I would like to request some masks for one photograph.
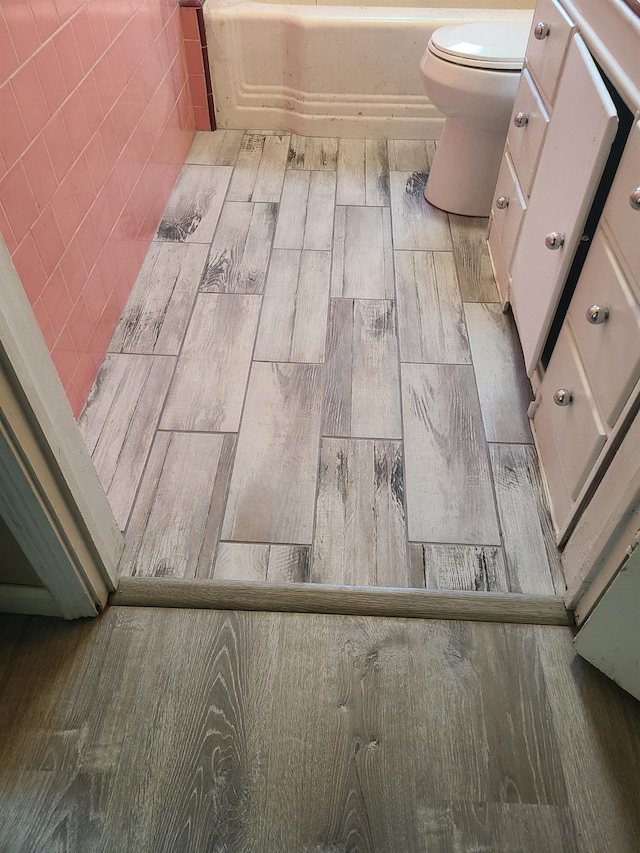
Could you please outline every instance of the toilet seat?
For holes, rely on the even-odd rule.
[[[529,23],[497,21],[446,26],[438,29],[433,34],[428,45],[429,52],[441,59],[454,64],[472,68],[500,71],[521,71],[530,27]]]

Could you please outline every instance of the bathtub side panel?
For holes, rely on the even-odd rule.
[[[222,6],[210,1],[204,10],[218,127],[280,129],[308,135],[383,138],[438,138],[443,119],[424,93],[419,72],[419,61],[435,28],[470,19],[465,9],[364,7],[268,4],[257,2]],[[475,9],[473,20],[530,19],[531,11]]]

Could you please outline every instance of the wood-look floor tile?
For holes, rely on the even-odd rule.
[[[577,656],[571,642],[559,642],[557,630],[538,630],[537,647],[542,664],[541,680],[545,683],[549,707],[549,726],[556,734],[560,759],[568,788],[568,800],[577,830],[579,853],[598,853],[605,850],[618,850],[632,853],[640,847],[640,826],[628,824],[628,815],[638,816],[636,791],[640,790],[639,747],[632,732],[638,724],[638,704],[615,684]],[[598,762],[600,769],[593,771],[593,759]]]
[[[156,239],[176,242],[199,243],[209,244],[212,240],[233,170],[230,166],[185,165],[171,194],[158,229]]]
[[[332,172],[314,171],[310,176],[307,211],[303,247],[308,250],[330,251],[332,249],[336,187],[336,174]]]
[[[262,154],[251,198],[252,202],[279,202],[282,190],[288,154],[290,137],[286,135],[266,135]]]
[[[558,740],[550,719],[550,710],[538,652],[536,630],[530,626],[521,626],[513,633],[508,625],[496,625],[488,642],[481,622],[439,622],[430,627],[429,653],[417,656],[411,669],[411,677],[429,685],[430,701],[416,736],[414,777],[422,802],[436,805],[445,801],[470,802],[523,803],[564,807],[568,804],[564,773],[558,750]],[[408,627],[410,641],[417,639],[418,630],[411,623]]]
[[[556,544],[535,449],[532,445],[500,444],[490,444],[489,449],[495,485],[496,497],[503,538],[510,588],[514,592],[545,594],[563,593],[565,588],[563,583],[558,550]]]
[[[151,359],[141,359],[129,356],[123,356],[107,353],[102,363],[95,382],[91,389],[84,408],[78,420],[78,425],[88,452],[93,454],[100,439],[112,409],[118,399],[118,408],[121,401],[133,400],[134,389],[140,390],[143,386],[145,373],[151,364]]]
[[[387,208],[355,206],[342,207],[337,206],[334,230],[334,253],[332,271],[332,296],[361,299],[391,299],[395,298],[393,275],[393,258],[389,212]]]
[[[238,269],[242,259],[253,211],[253,204],[246,202],[235,202],[229,201],[224,204],[210,249],[200,285],[201,290],[207,292],[236,292],[238,281]]]
[[[215,131],[196,131],[195,138],[185,160],[186,164],[212,165],[235,166],[244,131],[240,130],[217,130]]]
[[[382,851],[390,853],[484,851],[492,853],[637,853],[639,847],[640,723],[636,701],[575,654],[570,628],[334,615],[111,606],[97,620],[29,620],[7,614],[0,624],[4,636],[0,712],[3,724],[0,788],[12,791],[3,800],[0,848],[7,851],[112,850],[126,837],[128,851],[151,851],[191,849],[199,851]]]
[[[324,406],[323,435],[362,438],[379,438],[400,439],[402,436],[394,302],[382,300],[339,300],[331,300],[327,360],[327,380]]]
[[[640,830],[634,795],[638,787],[638,719],[633,700],[574,655],[568,629],[475,623],[468,631],[453,623],[319,615],[111,607],[101,619],[68,625],[42,620],[31,623],[11,658],[1,711],[8,718],[2,783],[36,772],[39,781],[12,797],[0,831],[1,843],[27,850],[51,849],[59,835],[58,808],[72,777],[80,809],[64,821],[82,849],[107,849],[114,834],[128,839],[133,850],[155,850],[184,837],[185,814],[189,819],[189,838],[197,849],[315,850],[354,842],[354,849],[394,851],[432,850],[545,851],[552,853],[636,853]],[[568,803],[531,803],[525,796],[524,763],[540,760],[531,780],[546,794],[556,773],[566,781]],[[518,653],[517,664],[486,673],[474,651],[484,645],[490,664],[496,636],[504,634],[499,662],[527,638],[531,658]],[[503,790],[503,800],[437,796],[437,789],[478,779],[487,791]],[[194,767],[201,791],[215,791],[223,819],[214,821],[193,802]],[[502,740],[488,749],[481,727],[487,714],[495,717],[503,730]],[[257,823],[237,809],[238,790],[263,819]],[[35,768],[51,766],[52,756],[70,769],[63,774]],[[153,725],[122,725],[122,720],[152,719]],[[145,798],[143,810],[128,793],[132,788]],[[561,762],[542,741],[545,727],[550,747],[557,745]],[[542,698],[526,696],[539,680]],[[106,821],[83,819],[92,809]],[[72,726],[78,717],[84,721],[81,734]],[[547,670],[547,647],[555,660]],[[108,666],[117,649],[118,667]],[[172,702],[158,703],[159,691]]]
[[[291,139],[287,165],[287,169],[316,170],[337,170],[338,138],[330,138],[308,137],[292,134]]]
[[[153,440],[154,434],[176,362],[173,357],[120,354],[108,354],[104,359],[93,389],[79,422],[80,428],[120,529],[124,530]]]
[[[307,171],[288,171],[285,177],[274,241],[274,248],[283,249],[302,249],[304,243],[311,172]]]
[[[351,422],[352,435],[359,437],[402,438],[400,392],[394,303],[375,300],[355,300],[354,302]]]
[[[204,449],[217,456],[217,465],[207,487],[202,487],[201,503],[193,509],[194,517],[184,515],[177,536],[182,538],[184,528],[190,536],[198,534],[199,543],[188,542],[186,546],[191,554],[195,554],[195,547],[199,544],[198,556],[174,565],[173,557],[168,557],[165,567],[174,568],[165,574],[190,577],[207,578],[212,577],[214,560],[225,505],[236,441],[236,435],[208,435],[209,438],[222,439],[221,448],[218,453],[216,442],[204,443]],[[173,436],[196,435],[159,431],[156,436],[138,493],[135,500],[125,535],[125,547],[118,569],[121,575],[140,575],[153,574],[160,577],[164,571],[161,563],[153,567],[154,544],[152,531],[148,529],[150,515],[158,502],[160,509],[166,504],[173,501],[172,487],[158,494],[161,475],[166,486],[168,473],[165,469],[168,448]],[[204,526],[199,519],[200,514],[206,509],[207,515]],[[202,462],[208,471],[212,461],[207,456]],[[193,506],[192,497],[187,494],[186,505]],[[180,508],[169,506],[166,512],[176,512]],[[181,482],[184,477],[177,471],[176,475]],[[177,488],[184,488],[180,481]],[[194,450],[193,444],[187,449]],[[165,535],[161,530],[160,537]]]
[[[263,302],[254,356],[257,361],[324,363],[329,300],[331,256],[329,252],[280,250],[274,250]]]
[[[323,435],[334,436],[351,436],[352,401],[353,324],[354,301],[344,299],[332,299],[330,305],[327,344],[327,363],[323,417]]]
[[[278,205],[269,203],[257,203],[227,202],[223,208],[202,277],[200,290],[204,292],[248,293],[263,293],[278,213]]]
[[[165,406],[161,422],[161,429],[221,432],[234,432],[238,430],[257,327],[261,297],[252,295],[199,293]]]
[[[317,504],[312,580],[319,583],[359,585],[409,586],[407,561],[404,498],[404,475],[401,442],[324,438],[321,445],[320,474]]]
[[[219,527],[223,505],[214,506],[212,500],[213,489],[220,463],[225,437],[218,434],[161,432],[156,437],[127,532],[125,550],[119,569],[122,574],[153,577],[195,577],[202,557],[202,550],[210,514],[215,513]]]
[[[110,343],[108,351],[119,352],[177,355],[179,351],[196,295],[198,283],[207,255],[206,245],[198,244],[179,244],[167,242],[153,242],[149,250]]]
[[[336,205],[364,205],[366,201],[365,180],[365,139],[340,139],[339,143],[337,163],[337,178]]]
[[[406,172],[429,173],[435,153],[435,140],[387,140],[389,169]]]
[[[388,154],[386,140],[377,140],[367,139],[366,144],[365,177],[366,193],[366,205],[371,206],[390,206]]]
[[[237,158],[236,164],[227,194],[227,201],[246,202],[252,201],[253,194],[264,150],[266,137],[261,134],[253,134],[245,132]]]
[[[218,547],[213,575],[214,580],[220,581],[225,580],[233,580],[249,582],[265,582],[267,578],[270,546],[265,544],[254,544],[221,542]]]
[[[256,544],[221,542],[216,560],[214,575],[214,580],[231,580],[279,583],[302,583],[309,581],[310,563],[310,550],[309,546]]]
[[[447,214],[430,205],[423,196],[426,177],[425,173],[392,171],[390,176],[391,205],[393,225],[393,245],[396,250],[431,251],[452,251],[452,243]]]
[[[310,581],[311,563],[311,550],[310,546],[292,545],[270,545],[269,560],[267,572],[267,581],[277,583],[301,583]]]
[[[405,252],[395,252],[395,274],[398,311],[398,330],[401,360],[405,362],[432,363],[471,363],[471,356],[463,308],[452,253]]]
[[[509,802],[490,802],[450,801],[444,803],[419,805],[419,824],[430,829],[424,835],[434,850],[451,851],[455,850],[474,851],[525,851],[531,849],[544,850],[548,853],[579,853],[570,809],[566,806],[545,805]],[[455,839],[456,847],[451,846],[451,839]]]
[[[405,438],[408,526],[410,540],[420,542],[501,545],[481,414],[472,366],[403,364],[402,369],[402,398]]]
[[[499,302],[499,296],[492,269],[486,239],[488,222],[486,218],[478,218],[448,214],[453,242],[453,250],[463,302]]]
[[[502,548],[493,546],[477,546],[446,544],[431,544],[411,543],[409,547],[413,577],[420,576],[424,579],[422,584],[428,589],[510,592],[509,587]]]
[[[524,363],[512,317],[502,312],[499,303],[466,303],[465,312],[486,436],[489,442],[530,443],[532,438],[527,411],[531,398],[531,387],[527,378]]]
[[[223,527],[222,539],[248,542],[312,544],[312,538],[324,375],[323,366],[255,362],[252,367]]]

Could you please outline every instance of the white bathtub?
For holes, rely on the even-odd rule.
[[[280,3],[207,0],[204,10],[217,120],[219,128],[281,130],[312,136],[391,138],[438,138],[442,119],[423,92],[418,66],[433,29],[446,24],[478,20],[530,20],[535,0],[453,0],[451,7],[427,7],[416,0],[403,0],[403,7],[372,4],[365,6],[308,2]]]

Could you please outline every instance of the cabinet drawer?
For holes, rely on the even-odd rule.
[[[526,50],[527,64],[548,103],[553,104],[566,51],[575,26],[556,0],[539,0],[534,13],[533,23]],[[547,33],[542,39],[536,38],[536,28],[537,24],[546,25]]]
[[[522,74],[515,101],[515,105],[508,136],[508,146],[523,193],[528,199],[532,184],[549,117],[528,71],[524,70]],[[523,114],[526,118],[526,123],[520,127],[515,124],[517,115],[520,121]]]
[[[640,209],[631,206],[631,194],[640,189],[640,122],[633,128],[629,137],[614,180],[605,206],[604,215],[621,256],[633,278],[631,282],[640,300]]]
[[[492,234],[500,240],[508,269],[510,269],[526,205],[518,184],[509,155],[505,154],[503,158],[500,172],[497,181],[492,212]],[[507,206],[499,208],[499,203]],[[498,199],[504,199],[500,203]]]
[[[640,310],[628,286],[624,276],[602,231],[598,229],[595,235],[568,311],[569,320],[589,383],[606,423],[613,426],[640,374]],[[587,308],[598,304],[609,313],[604,323],[593,325],[586,317]]]
[[[570,330],[565,322],[560,333],[541,386],[541,403],[534,416],[534,423],[537,431],[547,429],[555,445],[559,465],[569,493],[573,499],[577,497],[606,439],[606,435],[585,378]],[[560,389],[565,389],[571,401],[566,405],[560,406],[554,402],[554,394]]]

